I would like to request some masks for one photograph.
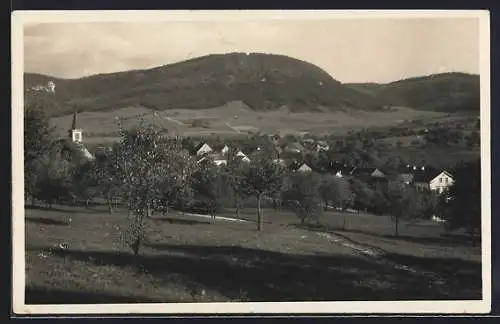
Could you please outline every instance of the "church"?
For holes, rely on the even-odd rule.
[[[66,158],[71,159],[78,159],[86,161],[90,161],[95,159],[94,155],[88,151],[86,147],[83,142],[83,130],[77,127],[77,113],[75,109],[73,116],[71,127],[68,131],[68,138],[61,138],[57,143],[61,154]]]

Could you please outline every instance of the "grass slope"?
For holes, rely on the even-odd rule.
[[[211,225],[204,219],[175,214],[163,219],[149,220],[145,245],[138,258],[133,258],[121,240],[121,234],[126,227],[126,216],[122,210],[110,216],[100,207],[88,210],[78,208],[60,207],[56,210],[26,209],[26,304],[73,303],[257,301],[384,300],[481,298],[480,249],[446,241],[440,238],[441,229],[433,223],[421,228],[402,223],[402,239],[386,237],[391,227],[388,219],[363,214],[350,216],[347,235],[354,241],[353,235],[364,235],[362,243],[384,250],[386,262],[359,254],[347,246],[333,243],[318,234],[317,229],[297,228],[297,219],[292,213],[265,210],[266,220],[264,233],[255,232],[255,211],[246,209],[241,216],[251,222],[234,222],[218,221]],[[328,213],[324,220],[332,227],[343,219],[344,214]],[[424,271],[431,271],[441,276],[440,283],[430,282]],[[420,270],[415,272],[392,266],[389,262],[397,262]],[[367,234],[358,234],[355,229],[363,231],[369,224],[375,224]],[[61,242],[68,247],[62,250],[51,248]]]

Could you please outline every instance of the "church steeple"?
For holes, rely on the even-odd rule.
[[[77,128],[77,112],[75,108],[73,114],[71,129],[69,131],[69,135],[72,141],[78,143],[82,142],[82,130]]]
[[[73,116],[72,124],[72,128],[71,128],[72,130],[76,129],[76,119],[77,121],[76,117],[77,117],[76,109],[74,109]]]

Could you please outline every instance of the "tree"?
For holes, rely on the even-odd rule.
[[[216,212],[224,205],[225,200],[229,195],[230,188],[229,185],[229,176],[226,170],[212,164],[208,164],[197,170],[193,175],[194,180],[193,183],[193,187],[196,197],[200,199],[208,209],[212,220],[214,221]]]
[[[242,159],[236,156],[237,151],[232,148],[231,147],[228,153],[227,166],[227,170],[229,178],[229,184],[232,190],[233,196],[235,199],[236,215],[238,219],[240,216],[240,209],[241,201],[246,198],[248,192],[248,188],[246,188],[245,177],[245,167],[247,162],[242,161]]]
[[[319,189],[322,200],[326,211],[329,203],[331,203],[335,206],[343,209],[348,207],[353,203],[354,196],[350,188],[349,182],[345,180],[330,174],[327,174],[322,177]]]
[[[99,186],[98,179],[94,175],[94,171],[95,165],[91,161],[90,163],[82,164],[76,167],[76,169],[73,175],[73,182],[72,191],[77,199],[83,199],[85,202],[85,206],[87,209],[91,200],[96,196],[99,191]]]
[[[480,145],[480,136],[478,131],[473,131],[464,139],[466,139],[466,143],[467,147],[471,148]]]
[[[357,179],[352,179],[351,185],[352,191],[354,195],[354,205],[356,209],[361,210],[367,211],[371,207],[373,198],[376,192],[366,183],[361,180]]]
[[[257,230],[260,231],[263,229],[263,217],[261,207],[261,201],[264,196],[268,195],[272,195],[280,191],[282,187],[284,169],[278,164],[273,161],[268,155],[258,152],[252,156],[250,163],[245,168],[243,177],[244,183],[246,183],[245,189],[248,195],[254,195],[257,200],[257,210],[258,222]]]
[[[108,149],[101,154],[97,155],[95,161],[93,162],[90,171],[90,177],[89,181],[95,184],[97,191],[99,191],[105,199],[108,206],[109,213],[113,213],[113,201],[115,196],[118,195],[122,187],[119,175],[119,146],[117,145]]]
[[[452,230],[460,228],[464,228],[470,236],[474,245],[474,236],[481,233],[481,174],[480,159],[472,162],[458,164],[453,172],[455,180],[452,186],[442,196],[440,204],[441,209],[448,228]]]
[[[133,251],[134,255],[138,255],[144,235],[145,219],[151,215],[153,209],[160,207],[165,203],[165,191],[170,192],[172,184],[183,183],[190,174],[171,166],[180,164],[184,161],[174,161],[174,157],[181,159],[180,143],[174,144],[163,137],[160,129],[145,126],[141,124],[137,128],[130,131],[121,129],[122,138],[119,147],[117,165],[123,186],[123,193],[129,212],[129,227],[125,235],[126,242]]]
[[[439,196],[434,193],[430,191],[426,191],[422,192],[417,192],[417,200],[416,217],[424,219],[431,219],[438,212],[438,208]]]
[[[50,208],[54,203],[66,198],[73,198],[71,190],[73,185],[72,181],[75,169],[71,162],[65,159],[56,151],[43,156],[40,161],[40,166],[37,170],[38,174],[38,179],[37,184],[39,187],[36,198],[46,203]]]
[[[387,197],[388,207],[390,215],[394,222],[394,235],[397,236],[399,235],[399,224],[402,219],[410,219],[416,217],[418,214],[418,198],[418,194],[414,188],[407,187],[402,184],[395,183],[390,185],[387,191]]]
[[[161,185],[161,206],[164,212],[168,211],[168,207],[173,204],[176,203],[179,208],[183,209],[185,200],[193,196],[192,184],[193,178],[191,175],[198,169],[199,165],[197,165],[196,161],[190,154],[188,150],[182,148],[180,141],[177,139],[172,139],[166,143],[166,148],[163,153],[163,157],[165,165],[165,173],[171,176],[166,177]]]
[[[36,197],[39,193],[40,189],[39,184],[40,177],[39,176],[40,168],[44,168],[41,160],[45,158],[53,142],[53,129],[49,124],[49,120],[44,112],[44,101],[40,100],[27,103],[24,113],[24,174],[25,190],[28,196],[30,196],[32,206]]]
[[[325,205],[325,211],[329,203],[331,203],[336,207],[340,208],[343,210],[353,205],[355,197],[350,184],[347,180],[328,174],[328,175],[323,176],[322,180],[320,184],[320,194]],[[344,213],[342,229],[344,230],[346,226],[347,217],[347,213]]]
[[[319,216],[322,211],[322,199],[320,190],[321,180],[322,180],[320,175],[314,172],[303,173],[297,172],[290,177],[290,182],[285,195],[287,201],[291,202],[295,208],[295,212],[300,219],[302,224],[304,224],[306,220],[310,219],[315,215],[317,223],[319,223]]]

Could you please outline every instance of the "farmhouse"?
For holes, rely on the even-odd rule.
[[[434,170],[424,170],[426,169],[415,172],[413,181],[415,188],[419,191],[424,191],[429,190],[440,194],[447,190],[453,183],[454,179],[451,174],[444,170],[440,171]]]
[[[350,171],[350,175],[361,178],[384,178],[385,174],[377,168],[363,168],[355,167]]]
[[[213,150],[207,143],[203,143],[199,145],[195,150],[197,156],[202,156],[208,153],[214,152],[213,151]]]
[[[326,141],[318,141],[316,144],[316,151],[319,152],[323,151],[327,151],[331,148],[330,147]]]
[[[278,158],[273,160],[274,163],[279,165],[283,167],[287,165],[286,164],[285,160],[281,158]]]
[[[292,171],[295,172],[311,172],[313,171],[312,168],[305,163],[301,163],[303,164],[296,164],[292,165]]]

